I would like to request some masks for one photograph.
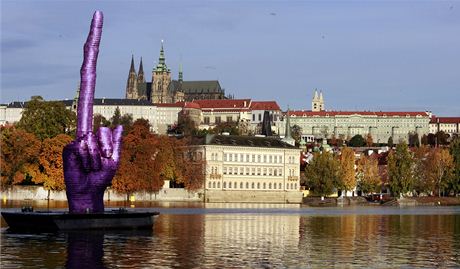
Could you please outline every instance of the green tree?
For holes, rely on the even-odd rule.
[[[448,189],[452,191],[455,195],[460,193],[460,138],[455,138],[451,143],[450,148],[450,152],[452,156],[453,160],[453,174],[450,181],[448,183]]]
[[[331,153],[325,152],[316,152],[310,164],[306,168],[307,184],[313,192],[317,195],[324,196],[332,194],[335,188],[341,187],[339,183],[340,179],[339,174],[340,174],[339,163],[335,157]]]
[[[345,196],[347,191],[349,191],[353,190],[356,186],[355,162],[355,157],[353,149],[352,149],[348,147],[344,147],[343,149],[342,147],[341,154],[339,159],[340,165],[340,177],[343,187],[345,191]]]
[[[22,182],[28,174],[35,170],[32,164],[36,163],[40,148],[40,141],[32,134],[26,132],[26,131],[12,127],[1,127],[1,139],[0,143],[1,153],[1,159],[0,163],[1,171],[1,183],[2,187],[6,187],[16,183]]]
[[[114,114],[110,120],[112,127],[115,126],[121,125],[121,118],[122,116],[119,108],[118,105],[115,109]]]
[[[414,147],[419,147],[420,145],[420,141],[419,136],[417,132],[410,132],[409,135],[409,146]]]
[[[102,127],[109,127],[111,123],[105,117],[100,114],[94,114],[93,119],[93,133],[96,133],[99,128]]]
[[[293,125],[291,128],[291,134],[293,139],[295,140],[295,141],[297,145],[300,141],[302,133],[302,129],[301,127],[297,125]]]
[[[351,147],[364,147],[362,146],[366,145],[366,141],[360,134],[356,134],[358,135],[353,136],[350,140],[348,144]]]
[[[394,146],[394,142],[392,137],[391,135],[388,139],[387,146],[388,144],[388,147],[392,148]]]
[[[390,189],[392,193],[396,196],[403,195],[413,190],[414,183],[413,166],[413,157],[409,151],[406,143],[402,142],[396,146],[396,150],[391,152],[388,157],[388,173]]]
[[[368,147],[372,147],[373,145],[373,139],[371,133],[368,133],[366,139],[366,146]]]
[[[58,101],[45,101],[40,97],[33,97],[33,99],[26,103],[21,119],[18,123],[17,127],[35,135],[38,139],[43,140],[47,138],[51,138],[59,134],[73,134],[76,126],[76,117],[75,113],[67,109],[63,103]]]
[[[429,179],[427,175],[428,169],[428,163],[429,155],[432,154],[432,149],[424,145],[416,149],[414,153],[414,190],[419,194],[423,193],[430,194],[434,188],[434,184]]]

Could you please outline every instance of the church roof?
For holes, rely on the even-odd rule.
[[[197,93],[195,94],[204,93],[221,93],[222,91],[220,84],[218,80],[210,80],[208,81],[183,81],[182,84],[182,90],[187,94],[192,94]]]
[[[276,138],[264,137],[244,136],[222,135],[215,135],[211,134],[204,137],[194,137],[193,143],[197,145],[215,145],[234,146],[255,147],[272,148],[276,148],[297,149],[296,147],[286,143]]]

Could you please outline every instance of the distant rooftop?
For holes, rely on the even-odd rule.
[[[282,148],[291,149],[297,149],[297,147],[291,145],[284,142],[277,138],[265,137],[244,136],[224,135],[215,135],[209,134],[204,137],[196,137],[194,140],[194,144],[199,145],[214,145],[233,146],[256,147]]]

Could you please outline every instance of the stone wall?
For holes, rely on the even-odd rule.
[[[203,194],[200,192],[188,192],[187,190],[179,188],[169,188],[161,190],[157,193],[137,192],[132,194],[129,198],[134,199],[134,201],[189,201],[198,202],[203,201]],[[46,200],[48,197],[48,191],[40,186],[11,186],[13,187],[1,190],[1,198],[8,200]],[[104,193],[104,201],[126,201],[128,197],[126,194],[118,193],[109,189]],[[67,199],[65,191],[50,191],[49,196],[50,200],[61,201],[67,201]]]
[[[205,202],[214,202],[221,203],[219,202],[252,203],[292,203],[297,204],[302,202],[302,192],[272,191],[246,191],[230,190],[232,191],[224,190],[206,190],[205,197]]]

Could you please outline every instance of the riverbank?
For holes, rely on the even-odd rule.
[[[355,205],[384,206],[460,206],[460,197],[411,197],[391,200],[385,203],[381,204],[379,203],[369,202],[363,197],[358,197],[342,197],[338,198],[332,197],[325,197],[323,200],[319,197],[303,197],[303,204],[310,206],[317,206],[321,207],[334,206],[351,206]]]

